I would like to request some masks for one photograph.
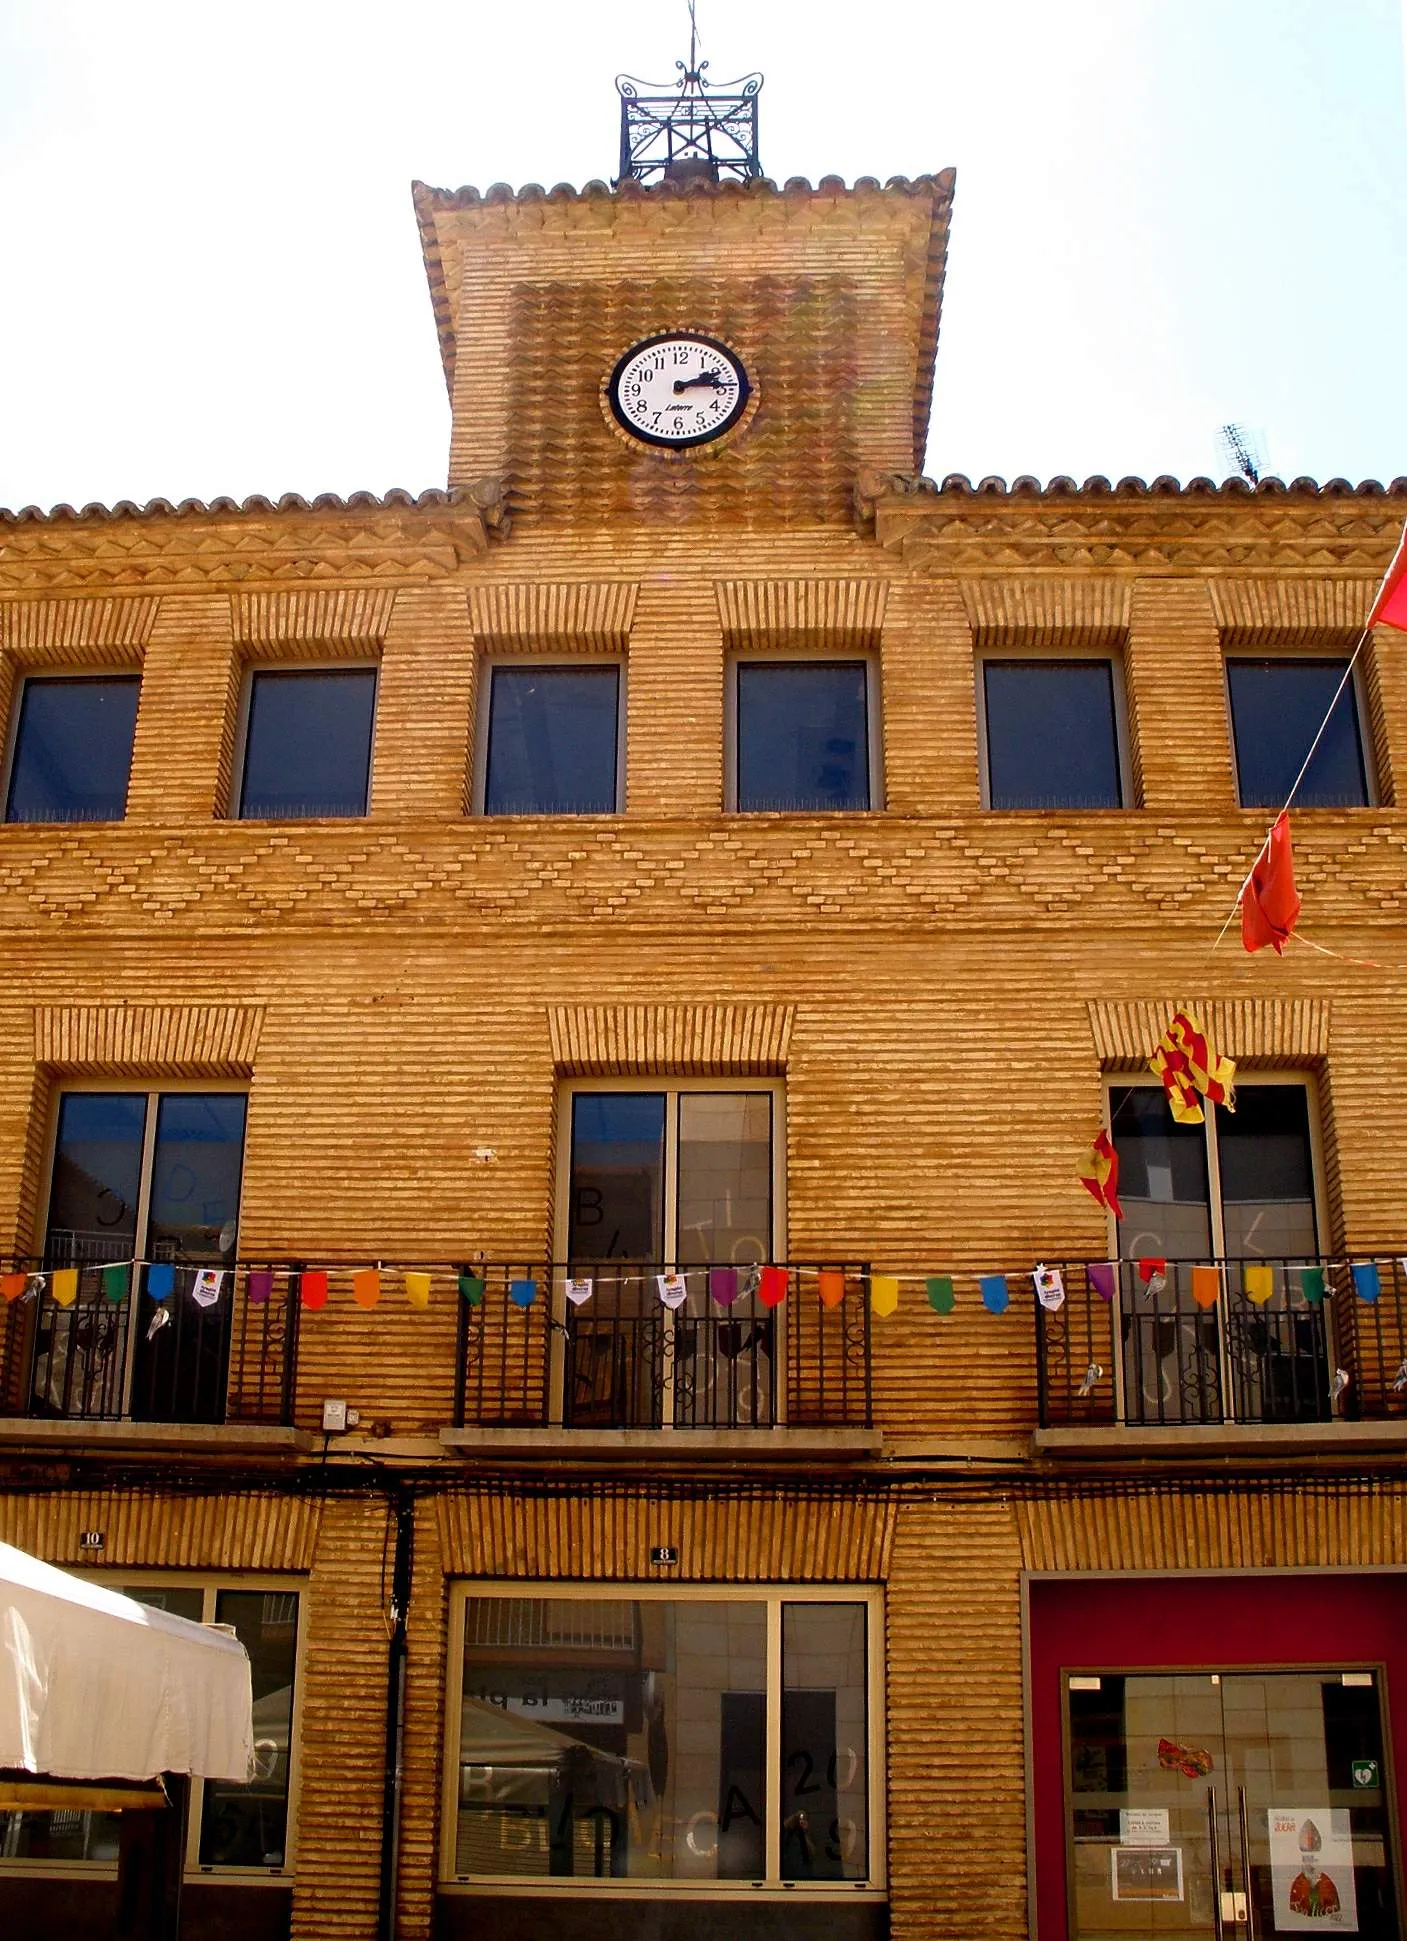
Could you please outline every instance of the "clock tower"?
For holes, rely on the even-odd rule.
[[[449,483],[496,482],[515,531],[556,535],[643,525],[723,524],[734,529],[853,528],[861,478],[919,470],[927,431],[953,184],[952,170],[911,180],[789,180],[781,187],[761,175],[756,142],[757,76],[715,88],[692,53],[674,91],[622,79],[621,177],[612,185],[439,190],[417,184],[414,193],[453,415]]]

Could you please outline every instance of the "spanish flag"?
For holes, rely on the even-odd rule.
[[[1081,1182],[1100,1206],[1113,1213],[1116,1219],[1122,1220],[1123,1214],[1117,1195],[1119,1165],[1117,1153],[1105,1129],[1101,1128],[1092,1142],[1086,1162],[1079,1174]]]
[[[1229,1111],[1234,1111],[1235,1062],[1214,1052],[1200,1019],[1194,1012],[1176,1011],[1149,1061],[1150,1069],[1161,1078],[1174,1119],[1180,1123],[1199,1124],[1205,1120],[1201,1097],[1226,1106]]]

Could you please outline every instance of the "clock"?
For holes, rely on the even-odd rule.
[[[719,341],[692,331],[670,331],[645,339],[624,352],[605,383],[605,398],[615,422],[627,436],[651,447],[682,451],[717,440],[741,421],[754,389],[739,357]]]

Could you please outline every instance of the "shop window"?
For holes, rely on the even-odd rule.
[[[1111,1129],[1119,1161],[1119,1256],[1131,1266],[1121,1271],[1123,1404],[1127,1419],[1140,1421],[1317,1420],[1327,1416],[1330,1375],[1322,1306],[1304,1300],[1301,1268],[1319,1257],[1311,1096],[1305,1082],[1248,1082],[1242,1077],[1234,1113],[1210,1106],[1201,1126],[1176,1122],[1159,1084],[1113,1084],[1110,1089]],[[1161,1288],[1138,1274],[1131,1263],[1165,1260]]]
[[[257,668],[249,676],[245,700],[237,813],[243,819],[279,819],[363,816],[368,808],[376,675],[371,667]]]
[[[7,822],[58,823],[122,820],[125,812],[140,682],[138,676],[118,674],[25,678],[20,689],[4,814]]]
[[[736,660],[731,671],[731,736],[728,805],[742,811],[822,812],[864,810],[877,806],[877,711],[874,694],[875,668],[871,659],[772,660]]]
[[[984,659],[980,664],[983,718],[986,804],[993,809],[1060,810],[1117,809],[1124,805],[1120,701],[1113,662],[1106,658],[1040,659]]]
[[[482,813],[491,815],[611,813],[621,807],[624,752],[622,664],[581,661],[558,665],[518,661],[489,664],[480,761]]]
[[[154,1329],[145,1324],[157,1303],[143,1301],[142,1262],[180,1268],[232,1268],[235,1258],[247,1098],[240,1092],[94,1090],[66,1092],[59,1097],[42,1264],[46,1270],[79,1268],[78,1298],[61,1305],[47,1289],[35,1305],[30,1408],[36,1415],[197,1422],[223,1421],[232,1301],[228,1296],[205,1308],[182,1296],[161,1304],[169,1319]],[[120,1277],[115,1290],[103,1267]]]
[[[592,1302],[562,1313],[562,1420],[570,1427],[764,1426],[775,1419],[780,1317],[760,1304],[753,1270],[784,1255],[780,1242],[779,1087],[769,1080],[727,1088],[712,1081],[639,1088],[574,1087],[564,1099],[565,1202],[559,1213],[569,1276],[592,1279]],[[726,1307],[711,1298],[708,1273],[688,1273],[686,1298],[676,1309],[662,1306],[656,1278],[661,1271],[730,1268],[738,1277]]]
[[[300,1598],[296,1588],[248,1583],[153,1582],[133,1579],[111,1586],[105,1575],[102,1583],[146,1604],[192,1621],[230,1625],[249,1654],[252,1674],[255,1772],[249,1783],[192,1780],[186,1854],[187,1873],[233,1870],[269,1875],[290,1872],[292,1775],[295,1768],[295,1696]],[[78,1862],[86,1872],[117,1868],[119,1814],[65,1810],[0,1814],[0,1863],[27,1863],[32,1867]]]
[[[457,1593],[448,1761],[451,1783],[443,1870],[451,1882],[581,1886],[592,1881],[647,1883],[662,1890],[877,1885],[882,1847],[876,1823],[879,1773],[872,1740],[881,1716],[872,1658],[881,1636],[876,1598],[854,1591],[672,1594],[602,1587],[571,1595],[533,1596],[465,1588]]]
[[[1291,658],[1229,658],[1226,666],[1240,805],[1278,809],[1286,800],[1327,715],[1328,725],[1294,797],[1296,807],[1364,807],[1372,798],[1361,724],[1360,697],[1355,676],[1342,685],[1348,664],[1345,658]]]

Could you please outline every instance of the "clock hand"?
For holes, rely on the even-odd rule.
[[[701,373],[693,378],[674,381],[673,390],[676,395],[687,389],[701,386],[716,389],[721,388],[725,381],[721,372],[713,371]]]

